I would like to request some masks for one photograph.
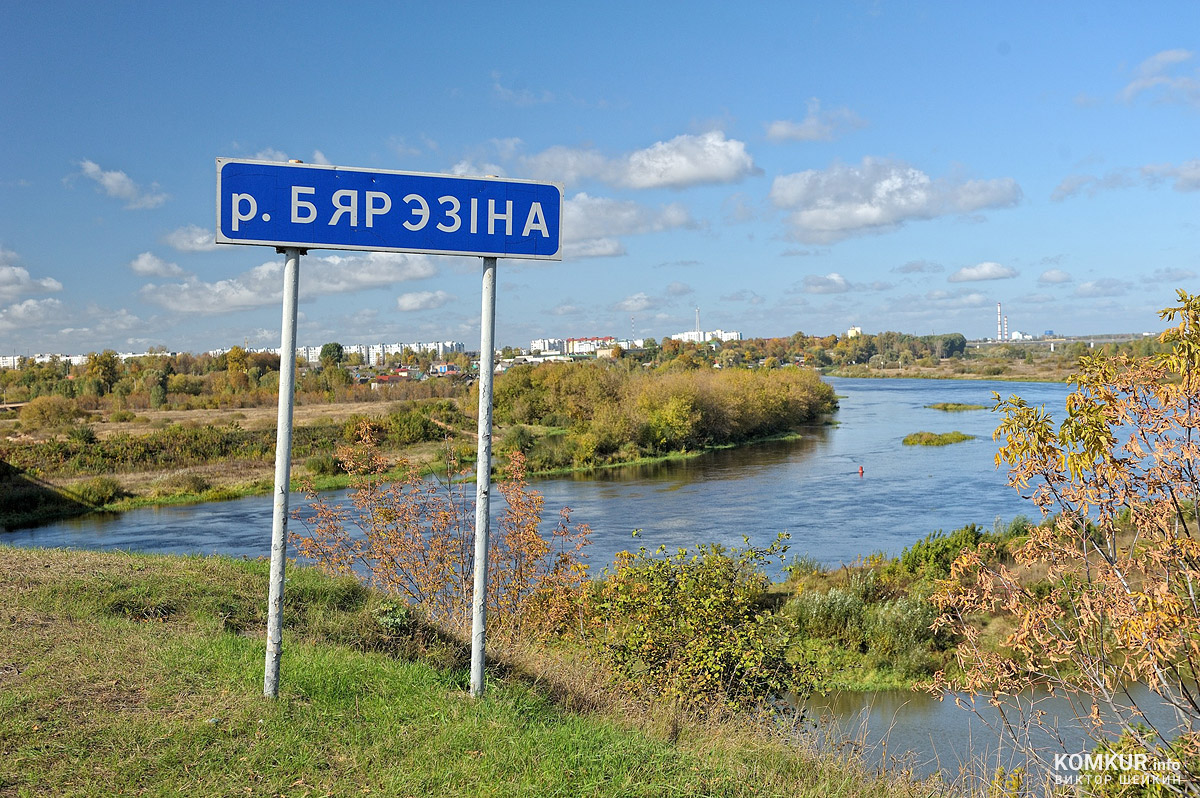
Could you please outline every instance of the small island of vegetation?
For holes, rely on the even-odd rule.
[[[906,436],[901,443],[907,446],[943,446],[974,439],[975,436],[956,431],[945,433],[936,433],[925,431],[920,431]]]
[[[988,409],[985,405],[962,403],[941,402],[927,405],[926,408],[947,412],[961,412]]]

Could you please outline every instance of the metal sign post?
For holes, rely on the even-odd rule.
[[[295,376],[295,354],[299,258],[311,248],[484,256],[480,367],[479,432],[472,639],[471,694],[477,696],[483,693],[489,529],[496,272],[497,257],[561,260],[562,187],[555,183],[362,169],[349,167],[217,158],[216,243],[273,246],[286,255],[280,383],[264,696],[278,696]]]
[[[484,669],[486,653],[486,616],[490,523],[490,487],[493,397],[496,266],[496,258],[484,258],[482,287],[481,341],[479,375],[476,511],[471,648],[470,692],[473,697],[480,697],[484,691]]]
[[[264,697],[277,698],[282,635],[282,614],[289,504],[291,451],[293,420],[296,353],[296,330],[298,303],[299,260],[303,249],[288,248],[282,251],[285,255],[283,308],[274,491],[264,688]]]

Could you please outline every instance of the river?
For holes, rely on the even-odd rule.
[[[997,445],[990,437],[999,420],[988,410],[948,413],[926,407],[941,401],[991,406],[993,390],[1006,397],[1014,393],[1060,417],[1068,387],[1062,384],[940,380],[828,378],[841,399],[833,424],[810,428],[802,438],[718,451],[691,459],[535,481],[533,486],[544,494],[549,519],[565,504],[575,519],[592,525],[591,560],[594,572],[611,561],[615,552],[635,546],[676,548],[714,542],[740,546],[745,535],[754,545],[766,545],[782,531],[790,535],[791,554],[806,554],[832,568],[878,551],[891,556],[934,530],[949,531],[971,522],[988,527],[1021,514],[1036,516],[1036,508],[1006,485],[1006,474],[994,466]],[[215,553],[250,557],[268,556],[272,506],[269,495],[195,506],[147,508],[113,516],[90,516],[4,534],[0,540],[17,546],[65,546],[167,553]],[[951,702],[938,702],[924,695],[886,693],[822,698],[813,705],[819,711],[830,711],[851,724],[865,707],[872,710],[863,727],[869,756],[881,757],[912,748],[918,773],[939,769],[952,774],[966,760],[1001,755],[983,743],[996,735]],[[903,446],[905,435],[922,430],[944,432],[958,430],[977,438],[945,447]]]
[[[640,545],[672,548],[713,542],[740,546],[745,535],[755,546],[769,544],[781,531],[790,535],[791,554],[806,554],[834,568],[875,552],[893,555],[934,530],[950,531],[970,522],[986,526],[1037,510],[1005,484],[1005,474],[994,466],[996,416],[987,410],[949,413],[925,407],[938,401],[990,405],[993,390],[1005,396],[1015,393],[1052,411],[1061,408],[1068,388],[1062,384],[940,380],[828,378],[841,399],[832,425],[811,427],[799,440],[777,441],[708,453],[694,458],[534,481],[552,518],[563,505],[572,509],[574,519],[592,526],[591,563],[596,571],[622,549]],[[151,507],[114,515],[92,515],[3,534],[2,541],[19,546],[66,546],[164,553],[217,553],[235,556],[268,556],[272,507],[271,496],[254,496],[231,501],[179,507]],[[943,447],[902,446],[904,435],[923,430],[942,432],[957,430],[977,436],[974,440]]]

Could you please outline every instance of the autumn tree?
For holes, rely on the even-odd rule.
[[[88,378],[96,381],[101,388],[101,393],[109,393],[121,376],[122,367],[120,359],[115,351],[107,349],[100,353],[88,353],[85,364],[85,373]]]
[[[374,586],[420,608],[426,619],[445,629],[464,634],[470,628],[473,593],[475,512],[462,480],[426,478],[408,461],[389,462],[379,451],[377,431],[367,422],[356,429],[356,443],[338,448],[337,459],[355,481],[349,507],[331,503],[310,489],[311,516],[297,515],[304,530],[291,534],[298,551],[329,573],[359,575]],[[559,631],[572,620],[587,573],[584,552],[590,530],[585,524],[572,524],[569,509],[563,508],[551,530],[543,528],[543,497],[526,483],[523,457],[517,452],[510,457],[506,477],[497,486],[505,501],[489,541],[487,613],[494,640],[510,640]],[[452,478],[456,464],[448,464]]]
[[[1160,314],[1174,325],[1160,336],[1168,351],[1146,357],[1095,355],[1081,359],[1061,424],[1017,396],[995,400],[1003,419],[994,436],[1002,442],[995,460],[1009,467],[1009,485],[1027,493],[1046,517],[1006,564],[987,547],[962,553],[935,599],[943,612],[939,623],[963,636],[959,675],[941,675],[941,687],[992,697],[1017,696],[1034,683],[1082,699],[1090,733],[1099,740],[1121,733],[1147,751],[1174,743],[1173,757],[1194,770],[1200,725],[1200,533],[1195,504],[1200,488],[1200,298],[1179,290],[1178,303]],[[1142,682],[1176,713],[1180,729],[1150,725],[1128,685]],[[1011,629],[998,647],[984,644],[980,619],[1000,615]]]

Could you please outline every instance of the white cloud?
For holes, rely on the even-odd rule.
[[[793,235],[801,241],[828,243],[856,235],[893,229],[911,220],[930,219],[947,214],[968,213],[986,208],[1008,207],[1017,204],[1023,196],[1020,187],[1010,178],[959,181],[931,178],[919,169],[898,161],[867,157],[857,166],[836,164],[824,171],[808,170],[775,178],[769,195],[776,207],[792,210],[789,219]]]
[[[148,209],[160,206],[168,200],[168,195],[159,191],[157,184],[153,184],[149,190],[142,189],[123,171],[105,171],[97,164],[89,160],[83,160],[79,164],[83,176],[96,182],[105,195],[126,201],[126,209]]]
[[[130,267],[134,273],[144,276],[177,277],[185,275],[184,270],[174,263],[167,262],[150,252],[144,252],[131,261]]]
[[[47,299],[28,299],[0,309],[0,330],[27,330],[56,322],[62,318],[63,305],[60,300],[52,298]]]
[[[189,224],[172,231],[164,236],[163,241],[176,250],[186,252],[212,251],[218,248],[212,231],[193,224]]]
[[[62,283],[53,278],[32,278],[28,270],[21,266],[14,265],[20,259],[16,252],[0,247],[0,301],[11,301],[22,295],[36,293],[52,292],[62,290]]]
[[[1122,296],[1128,293],[1132,287],[1131,283],[1113,278],[1104,278],[1080,283],[1073,294],[1078,297],[1090,298],[1101,297]]]
[[[943,271],[943,267],[938,264],[923,260],[914,260],[897,267],[894,267],[891,271],[904,274],[931,273],[939,273]]]
[[[1191,191],[1200,190],[1200,158],[1182,163],[1178,166],[1167,164],[1146,166],[1142,168],[1142,174],[1153,183],[1164,180],[1174,180],[1173,188],[1178,191]]]
[[[139,293],[144,299],[172,311],[182,313],[216,313],[231,312],[278,304],[282,301],[282,260],[265,262],[238,277],[214,282],[205,282],[192,277],[180,283],[146,284]],[[429,277],[437,273],[429,256],[400,253],[372,252],[347,256],[306,257],[303,264],[304,278],[300,283],[302,299],[334,293],[346,293],[364,289],[385,286],[404,281]]]
[[[631,153],[620,166],[619,184],[632,188],[679,188],[691,185],[733,183],[756,171],[752,157],[747,153],[743,142],[726,138],[722,132],[714,131],[698,136],[682,134],[667,142],[659,142],[646,149]]]
[[[397,298],[397,306],[399,310],[407,312],[434,309],[442,306],[455,299],[455,297],[442,290],[404,293]]]
[[[1101,176],[1086,174],[1076,174],[1065,177],[1053,191],[1051,197],[1052,201],[1060,201],[1084,192],[1091,198],[1103,191],[1128,188],[1140,185],[1153,187],[1163,182],[1171,182],[1175,190],[1183,192],[1200,190],[1200,159],[1194,159],[1177,165],[1167,163],[1146,165],[1138,169],[1118,169]]]
[[[563,246],[563,259],[572,259],[598,257],[611,257],[622,256],[626,254],[626,250],[619,240],[612,238],[595,238],[577,242],[566,242]]]
[[[686,209],[677,202],[655,209],[635,202],[602,197],[596,197],[580,192],[564,201],[562,225],[566,241],[578,241],[607,236],[618,236],[650,233],[690,226],[694,224]]]
[[[1050,269],[1043,272],[1038,279],[1038,283],[1043,284],[1059,284],[1071,282],[1072,278],[1070,274],[1060,269]]]
[[[551,315],[560,316],[567,316],[578,315],[582,313],[583,309],[576,305],[568,303],[563,303],[556,306],[550,310]]]
[[[448,173],[460,176],[489,176],[506,177],[507,174],[503,167],[497,164],[488,162],[478,163],[467,160],[462,160],[451,166]]]
[[[608,161],[600,154],[592,150],[573,149],[561,146],[555,146],[533,156],[526,156],[521,159],[522,170],[536,179],[547,180],[572,185],[591,178],[602,178],[609,170]]]
[[[691,294],[695,292],[694,288],[687,284],[679,281],[674,281],[669,284],[666,289],[667,295],[676,297]]]
[[[305,279],[302,284],[302,296],[306,293],[303,288],[305,283],[312,288],[314,294],[347,293],[363,289],[385,286],[400,282],[431,277],[437,273],[432,256],[402,253],[380,252],[372,252],[343,256],[334,255],[316,258],[310,256],[304,260]],[[281,275],[282,265],[280,261],[277,265]]]
[[[840,274],[834,272],[824,276],[814,275],[806,275],[803,280],[803,289],[806,293],[817,294],[825,294],[844,293],[851,290],[851,284]]]
[[[1123,101],[1130,102],[1143,93],[1152,92],[1163,102],[1179,102],[1191,105],[1200,105],[1200,82],[1195,73],[1186,75],[1170,74],[1174,67],[1191,60],[1195,54],[1191,51],[1181,49],[1173,49],[1159,52],[1143,62],[1135,71],[1135,77],[1123,89],[1120,96]]]
[[[1051,195],[1051,201],[1060,201],[1084,192],[1090,197],[1094,197],[1102,191],[1127,188],[1133,186],[1136,182],[1132,173],[1128,170],[1114,170],[1102,176],[1083,174],[1070,175],[1062,179]]]
[[[1151,284],[1166,283],[1175,283],[1193,279],[1197,276],[1195,272],[1189,269],[1167,268],[1160,268],[1155,270],[1152,274],[1144,278],[1143,281]]]
[[[731,294],[720,296],[721,301],[738,302],[746,302],[752,305],[757,305],[762,304],[766,301],[764,297],[752,291],[746,289],[742,289]]]
[[[658,307],[658,301],[643,292],[638,292],[616,303],[609,308],[611,310],[629,313],[635,313]]]
[[[713,131],[699,135],[685,134],[621,156],[607,158],[596,151],[555,147],[521,159],[523,170],[538,179],[574,184],[586,179],[596,179],[614,186],[637,189],[680,188],[697,185],[734,183],[759,172],[742,141],[726,138],[722,131]]]
[[[253,160],[269,161],[278,162],[285,162],[289,160],[289,156],[284,152],[274,148],[269,147],[260,150],[250,157]]]
[[[1016,277],[1018,272],[1014,269],[995,262],[982,262],[974,266],[960,268],[948,277],[948,282],[961,282],[1006,279]]]
[[[313,152],[310,162],[314,164],[323,165],[328,165],[331,163],[322,151],[316,148]]]
[[[991,301],[989,297],[981,293],[972,291],[968,289],[958,289],[953,291],[935,290],[929,292],[924,296],[928,301],[936,304],[938,308],[945,309],[976,308],[987,304]]]
[[[617,236],[644,234],[691,226],[695,223],[682,205],[674,203],[655,209],[633,202],[593,196],[581,192],[565,200],[563,212],[564,258],[616,256],[624,255],[626,251]]]
[[[494,95],[501,101],[520,107],[525,107],[552,102],[555,97],[552,93],[544,90],[539,92],[524,87],[515,89],[505,86],[501,82],[501,76],[499,72],[493,70],[492,75],[493,83],[492,87]]]
[[[799,123],[785,120],[771,122],[767,128],[767,138],[776,141],[794,140],[799,141],[832,141],[841,131],[864,127],[866,122],[847,108],[837,108],[822,112],[818,98],[811,98],[808,103],[806,118]]]

